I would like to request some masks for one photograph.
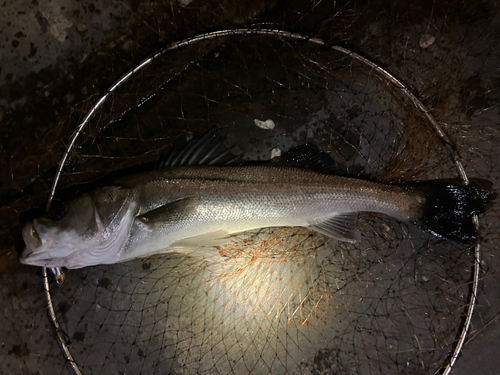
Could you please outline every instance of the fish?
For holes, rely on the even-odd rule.
[[[154,169],[118,178],[105,185],[83,193],[70,200],[52,208],[50,212],[26,223],[22,230],[25,247],[20,257],[20,262],[28,265],[56,268],[76,269],[104,264],[114,264],[161,254],[189,252],[198,247],[222,246],[232,235],[254,229],[270,227],[306,227],[339,241],[358,242],[361,236],[356,224],[358,212],[372,212],[387,215],[403,222],[409,223],[444,239],[470,244],[479,239],[472,215],[482,214],[496,197],[496,192],[469,185],[452,184],[434,181],[404,185],[380,183],[360,178],[335,175],[333,161],[328,154],[310,147],[298,147],[283,157],[281,162],[245,164],[223,147],[213,131],[200,138],[192,141],[179,152],[174,152]]]

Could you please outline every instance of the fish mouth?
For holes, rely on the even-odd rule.
[[[65,243],[63,249],[57,247],[50,235],[46,235],[46,231],[43,224],[36,219],[26,223],[22,229],[22,235],[25,246],[19,258],[19,262],[26,265],[43,267],[48,268],[58,268],[62,267],[71,268],[77,268],[83,256],[78,251],[78,249],[73,247],[70,243]]]
[[[19,260],[21,264],[29,265],[34,266],[39,266],[49,268],[59,268],[64,266],[65,260],[67,258],[54,258],[47,255],[45,251],[29,252],[25,252],[29,249],[26,248],[21,255]]]
[[[52,249],[52,240],[45,238],[43,241],[37,229],[40,225],[36,219],[31,222],[26,223],[22,230],[22,236],[26,246],[23,250],[18,261],[22,264],[49,268],[64,267],[73,265],[79,257],[75,255],[76,251],[71,251],[68,249],[65,251],[64,256],[57,256]]]
[[[54,260],[50,257],[48,257],[43,247],[43,243],[39,234],[36,229],[36,225],[35,221],[26,223],[22,230],[22,236],[26,246],[22,252],[19,260],[21,264],[40,266],[48,266]]]
[[[33,253],[25,256],[21,256],[20,260],[19,260],[21,264],[29,265],[34,266],[48,267],[49,268],[53,267],[52,262],[54,262],[54,258],[45,258],[44,259],[43,254],[37,253],[39,254],[33,254]]]

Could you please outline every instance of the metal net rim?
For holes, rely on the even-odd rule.
[[[220,37],[239,36],[270,36],[278,38],[285,38],[304,41],[321,46],[326,45],[323,40],[302,35],[297,33],[271,28],[257,28],[255,29],[232,29],[215,31],[194,36],[174,43],[160,50],[142,61],[119,78],[97,101],[91,108],[83,120],[79,123],[69,139],[68,145],[60,161],[46,205],[46,210],[49,210],[63,169],[77,139],[94,114],[104,103],[110,94],[117,90],[120,86],[135,74],[152,63],[157,58],[183,47],[208,40],[216,39]],[[427,119],[429,128],[434,131],[447,150],[448,154],[464,184],[468,185],[469,181],[454,143],[445,132],[422,102],[404,85],[396,78],[383,68],[364,57],[346,48],[338,46],[331,46],[331,49],[350,57],[365,65],[397,89],[412,102],[416,109]],[[479,280],[480,254],[480,243],[474,247],[474,263],[473,278],[465,321],[456,343],[454,351],[448,357],[446,367],[436,372],[445,375],[449,375],[463,347],[470,325],[475,306]],[[48,279],[47,268],[42,268],[42,280],[46,303],[47,312],[51,323],[55,329],[58,340],[66,359],[70,364],[75,374],[83,375],[72,355],[64,332],[61,328],[55,313],[50,292],[50,285]],[[477,230],[479,226],[478,215],[474,215],[473,220]],[[171,79],[180,74],[180,72],[174,75]]]

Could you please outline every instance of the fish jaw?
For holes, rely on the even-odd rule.
[[[46,267],[50,268],[55,267],[59,267],[77,263],[80,257],[76,249],[69,242],[62,253],[59,249],[56,257],[51,250],[54,246],[54,244],[49,235],[42,241],[40,234],[40,225],[35,219],[25,225],[22,230],[23,239],[26,245],[21,255],[20,260],[21,264]]]
[[[46,254],[42,253],[32,253],[28,255],[24,256],[20,258],[20,263],[27,265],[38,266],[48,268],[58,268],[65,267],[69,269],[74,269],[84,267],[82,266],[78,266],[81,262],[81,258],[76,251],[64,258],[58,257],[51,257]]]

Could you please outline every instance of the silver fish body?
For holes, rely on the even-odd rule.
[[[26,247],[21,257],[21,263],[49,267],[65,267],[71,269],[100,264],[111,264],[162,253],[179,251],[195,243],[209,246],[228,235],[257,228],[287,226],[299,226],[310,227],[322,233],[345,240],[356,240],[357,232],[353,229],[352,214],[363,211],[382,213],[403,221],[415,222],[422,216],[427,197],[420,189],[376,183],[354,178],[340,177],[303,169],[267,166],[216,167],[208,166],[186,166],[166,168],[122,178],[109,185],[84,194],[67,203],[65,216],[56,221],[45,217],[27,223],[23,230]]]

